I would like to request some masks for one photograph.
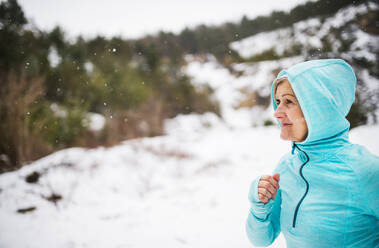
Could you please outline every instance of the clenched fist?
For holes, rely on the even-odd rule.
[[[280,174],[274,174],[273,176],[267,175],[263,175],[260,179],[260,180],[258,184],[258,196],[260,201],[264,203],[268,202],[270,198],[275,199],[277,191],[279,188],[279,186]]]

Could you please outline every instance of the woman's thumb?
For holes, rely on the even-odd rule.
[[[280,174],[278,173],[277,173],[273,175],[273,179],[277,181],[278,183],[280,179]]]

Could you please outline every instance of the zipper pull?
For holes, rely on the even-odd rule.
[[[292,149],[291,153],[293,156],[295,148],[295,143],[293,141],[292,145]]]

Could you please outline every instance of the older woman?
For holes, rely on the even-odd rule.
[[[379,158],[368,151],[362,146],[350,143],[348,139],[349,123],[346,118],[355,97],[356,78],[352,69],[345,61],[336,59],[316,60],[300,63],[279,73],[272,86],[272,99],[276,117],[281,127],[281,139],[292,140],[292,151],[282,157],[272,175],[264,175],[257,178],[252,182],[249,194],[251,206],[246,225],[247,236],[255,246],[269,246],[282,231],[288,248],[358,247],[363,248],[379,247]]]

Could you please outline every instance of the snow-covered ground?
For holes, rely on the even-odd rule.
[[[214,115],[209,113],[205,115],[195,115],[181,116],[167,121],[167,136],[130,140],[111,148],[84,149],[74,148],[57,152],[17,171],[0,175],[0,247],[14,248],[87,247],[194,247],[198,248],[223,247],[252,247],[246,237],[244,227],[249,207],[247,196],[249,184],[257,175],[271,173],[281,155],[290,150],[290,143],[279,140],[279,131],[278,127],[231,128]],[[374,153],[379,155],[379,141],[372,135],[379,132],[379,126],[365,126],[351,131],[351,140],[365,145]],[[35,171],[40,175],[36,183],[26,183],[26,178]],[[271,247],[285,247],[285,243],[281,235]],[[34,211],[19,214],[17,210],[35,207]],[[53,195],[60,200],[53,202]]]

